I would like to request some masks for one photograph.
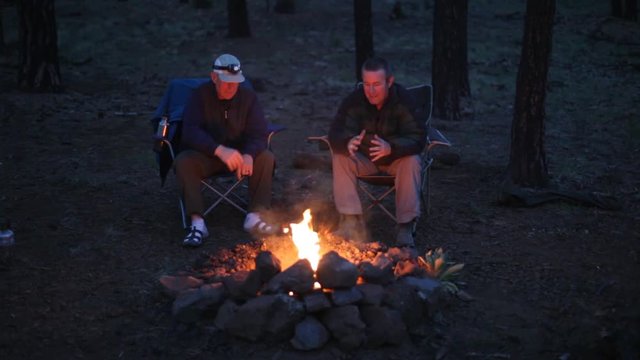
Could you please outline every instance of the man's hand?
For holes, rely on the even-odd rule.
[[[245,154],[241,156],[243,160],[241,167],[240,165],[236,171],[236,175],[238,179],[242,178],[244,176],[251,176],[253,171],[253,158],[249,155]]]
[[[372,145],[373,145],[370,149],[370,156],[372,156],[372,161],[376,161],[382,158],[391,154],[391,148],[390,144],[381,138],[376,134],[371,141]]]
[[[235,149],[223,146],[224,145],[220,145],[215,149],[214,155],[218,157],[223,161],[230,171],[238,171],[238,169],[242,167],[243,161],[243,156]]]
[[[353,157],[357,151],[360,145],[365,134],[366,130],[363,129],[359,135],[354,137],[350,139],[347,145],[348,150],[351,157],[352,156]]]

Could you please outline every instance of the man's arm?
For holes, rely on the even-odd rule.
[[[411,111],[404,105],[399,115],[397,132],[386,139],[391,147],[391,153],[388,157],[393,160],[410,155],[419,154],[423,149],[426,143],[426,130],[425,123],[421,116]]]
[[[262,151],[267,148],[268,129],[268,125],[261,106],[256,96],[249,97],[248,101],[251,101],[247,115],[246,127],[245,128],[242,136],[244,137],[243,146],[241,150],[242,153],[250,156],[253,158]]]
[[[351,138],[357,134],[351,133],[355,130],[348,128],[348,123],[350,119],[349,113],[349,109],[353,104],[354,94],[353,93],[342,101],[334,118],[331,124],[328,136],[332,151],[341,154],[349,154],[348,144]],[[358,133],[361,129],[357,129]]]

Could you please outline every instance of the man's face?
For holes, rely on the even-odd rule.
[[[227,82],[222,81],[219,77],[218,74],[212,71],[211,74],[211,78],[215,85],[217,94],[220,100],[228,100],[232,99],[235,95],[239,87],[239,83]]]
[[[393,75],[387,78],[384,69],[373,71],[362,70],[363,87],[366,97],[370,103],[380,109],[383,105],[388,97],[389,89],[393,82]]]

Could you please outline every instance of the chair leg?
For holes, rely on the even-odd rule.
[[[220,202],[225,201],[240,211],[244,214],[247,214],[247,211],[231,199],[228,197],[231,195],[236,195],[232,193],[237,187],[241,185],[245,178],[237,181],[231,186],[225,190],[221,191],[217,189],[213,186],[203,180],[202,183],[205,187],[214,192],[218,197],[216,201],[211,205],[207,209],[203,214],[204,217],[215,208]]]
[[[384,205],[382,202],[387,196],[395,191],[395,187],[391,187],[386,190],[382,195],[376,197],[376,196],[365,187],[367,186],[360,183],[358,183],[359,188],[368,196],[371,202],[365,210],[368,211],[374,207],[377,206],[395,222],[397,223],[397,219],[395,215],[390,212]]]
[[[179,197],[179,206],[181,214],[181,217],[184,229],[187,229],[187,225],[186,212],[184,204],[182,197]]]

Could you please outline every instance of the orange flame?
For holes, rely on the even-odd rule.
[[[320,251],[319,238],[317,233],[313,231],[311,221],[312,219],[310,209],[306,209],[303,214],[303,220],[298,223],[292,223],[290,224],[292,239],[298,251],[298,258],[303,259],[307,259],[310,263],[313,270],[316,271],[320,257]]]

